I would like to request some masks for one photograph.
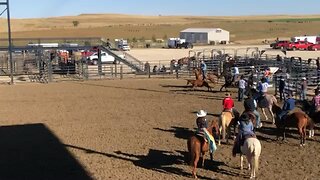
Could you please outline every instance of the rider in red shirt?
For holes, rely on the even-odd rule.
[[[223,107],[223,111],[227,111],[232,112],[232,108],[234,107],[234,102],[232,98],[230,93],[226,93],[226,97],[224,98],[222,103]]]

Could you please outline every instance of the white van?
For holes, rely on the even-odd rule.
[[[107,53],[102,51],[101,54],[101,63],[106,64],[107,64],[110,63],[108,64],[114,63],[115,59],[115,58]],[[91,63],[95,65],[98,64],[98,52],[95,52],[95,53],[88,57],[88,59]]]

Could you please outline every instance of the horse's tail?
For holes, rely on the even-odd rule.
[[[222,114],[220,116],[220,123],[221,121],[220,126],[221,124],[220,134],[222,134],[222,138],[224,141],[226,137],[226,121],[225,117],[226,119],[225,114],[223,111]],[[221,132],[222,130],[222,133]]]
[[[253,139],[255,140],[254,145],[254,149],[252,155],[253,153],[254,162],[252,163],[254,163],[252,168],[254,168],[254,169],[257,174],[259,167],[259,159],[261,152],[261,145],[259,140],[257,139]]]
[[[192,137],[190,137],[187,142],[188,149],[189,153],[189,163],[192,167],[195,157],[194,148],[192,148]]]

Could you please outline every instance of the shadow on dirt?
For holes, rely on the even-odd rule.
[[[0,166],[0,179],[20,180],[21,179],[41,179],[54,180],[58,179],[65,180],[69,179],[90,180],[92,179],[77,160],[69,152],[54,134],[43,124],[27,124],[25,125],[3,126],[0,127],[0,142],[1,146],[0,151],[0,157],[1,161]]]
[[[171,126],[171,128],[170,129],[154,128],[155,130],[159,130],[165,132],[173,133],[176,138],[183,139],[187,140],[187,139],[193,135],[195,131],[193,131],[188,128],[183,127]]]

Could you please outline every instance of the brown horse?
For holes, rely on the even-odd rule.
[[[305,146],[306,134],[306,129],[308,125],[312,132],[313,131],[314,125],[313,121],[307,116],[307,114],[301,111],[297,111],[287,115],[282,121],[279,117],[279,115],[282,111],[282,110],[278,105],[274,103],[272,107],[272,111],[276,114],[276,126],[279,132],[279,134],[277,134],[277,140],[279,137],[281,133],[283,136],[283,141],[285,138],[285,132],[287,127],[293,127],[297,128],[300,135],[300,146]]]
[[[191,84],[194,91],[196,87],[203,87],[203,86],[208,88],[208,91],[212,91],[212,89],[208,83],[208,82],[205,81],[200,79],[195,79],[197,80],[187,80],[187,85]]]
[[[188,150],[190,157],[190,165],[193,166],[192,170],[192,174],[194,178],[197,178],[196,171],[197,166],[201,156],[202,156],[202,168],[204,165],[205,155],[209,150],[209,143],[204,141],[203,143],[200,142],[204,140],[200,140],[201,137],[194,135],[190,137],[187,142]],[[218,131],[217,126],[218,128],[217,122],[218,124],[217,120],[213,120],[211,124],[207,129],[210,134],[213,135],[213,130]],[[211,152],[210,155],[210,159],[213,160],[213,156]]]
[[[215,84],[216,83],[218,83],[219,79],[219,77],[217,73],[213,72],[208,72],[206,75],[206,79]],[[195,73],[196,79],[203,79],[203,75],[201,69],[199,68],[194,68],[193,71]]]

